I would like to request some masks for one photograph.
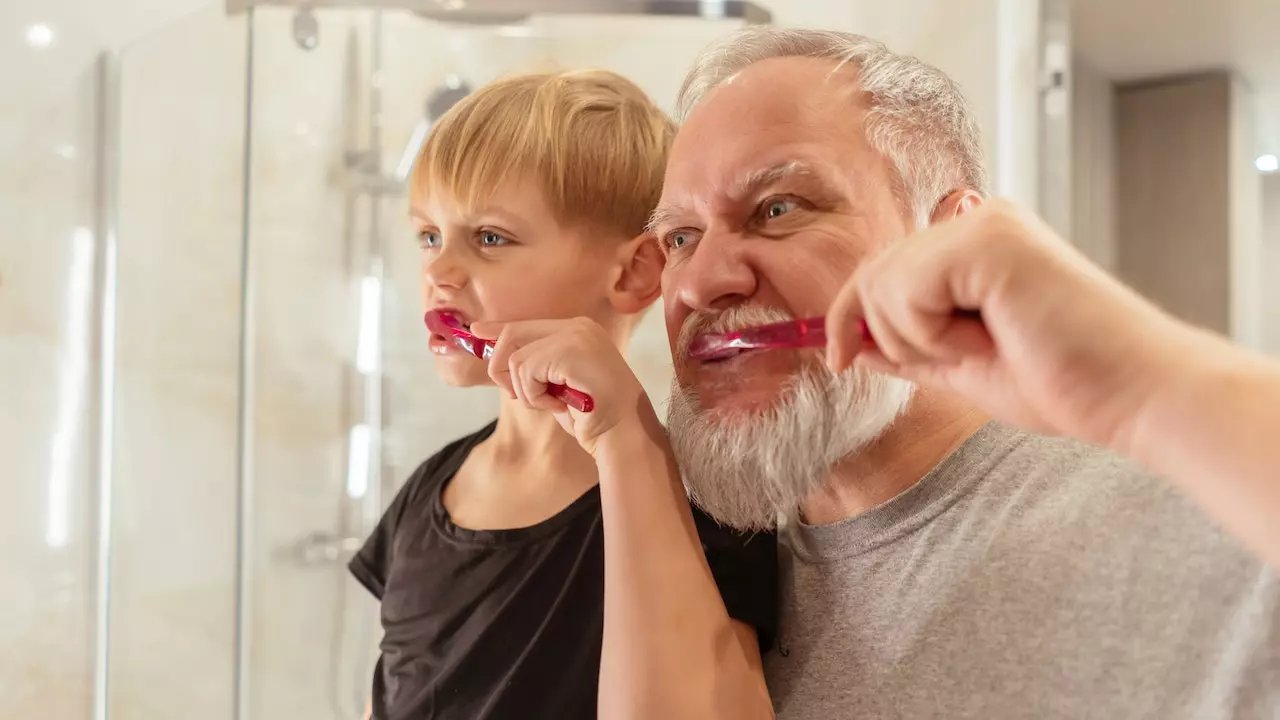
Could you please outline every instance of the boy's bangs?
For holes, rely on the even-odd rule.
[[[585,225],[610,236],[633,237],[643,232],[645,223],[660,194],[666,155],[675,131],[670,121],[633,83],[606,71],[580,71],[572,73],[518,76],[490,84],[460,102],[444,116],[428,136],[414,170],[410,190],[415,204],[430,198],[467,211],[483,207],[506,181],[534,181],[560,223]]]
[[[450,202],[465,210],[472,210],[484,206],[502,182],[529,172],[540,166],[537,149],[530,141],[532,133],[527,128],[513,127],[519,119],[509,116],[501,117],[472,110],[443,120],[424,146],[411,181],[411,197],[416,202],[430,196]]]

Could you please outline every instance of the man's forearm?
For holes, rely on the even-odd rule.
[[[1280,568],[1280,364],[1252,355],[1215,336],[1189,330],[1183,356],[1163,388],[1143,406],[1123,447],[1117,447],[1172,480],[1226,528],[1275,568]]]
[[[739,640],[706,561],[687,500],[661,426],[651,411],[630,426],[613,430],[596,448],[605,536],[605,624],[598,707],[602,718],[765,718],[773,716],[755,648],[746,649]]]

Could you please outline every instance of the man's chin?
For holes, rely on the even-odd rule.
[[[749,353],[736,360],[702,366],[681,384],[684,392],[696,397],[699,410],[713,423],[736,424],[777,408],[790,387],[803,374],[820,366],[815,363],[812,368],[806,363],[798,363],[792,353]]]
[[[831,466],[852,455],[880,435],[906,406],[911,394],[911,384],[887,377],[851,371],[836,378],[816,368],[802,372],[787,382],[754,384],[743,378],[735,393],[705,397],[675,384],[669,406],[668,427],[672,446],[692,500],[721,523],[743,530],[772,530],[780,517],[793,517],[805,498],[821,487]]]
[[[776,407],[780,399],[777,389],[746,391],[723,397],[711,397],[700,403],[701,413],[708,424],[716,426],[732,427],[750,422]]]

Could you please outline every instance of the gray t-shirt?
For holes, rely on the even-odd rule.
[[[1109,453],[1071,441],[1023,434],[994,423],[987,425],[913,487],[878,508],[833,525],[786,527],[781,534],[781,633],[764,665],[779,718],[825,720],[849,718],[1056,718],[1157,719],[1280,718],[1280,586],[1275,575],[1166,482]]]

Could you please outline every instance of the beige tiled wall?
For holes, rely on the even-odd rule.
[[[92,361],[86,324],[92,279],[93,173],[93,109],[98,98],[93,67],[89,67],[26,114],[0,115],[4,130],[0,134],[0,458],[0,484],[5,496],[0,508],[0,573],[5,578],[0,596],[0,717],[22,717],[37,709],[46,717],[87,717],[91,707],[94,590],[92,569],[94,556],[92,486],[86,455],[88,370]]]

